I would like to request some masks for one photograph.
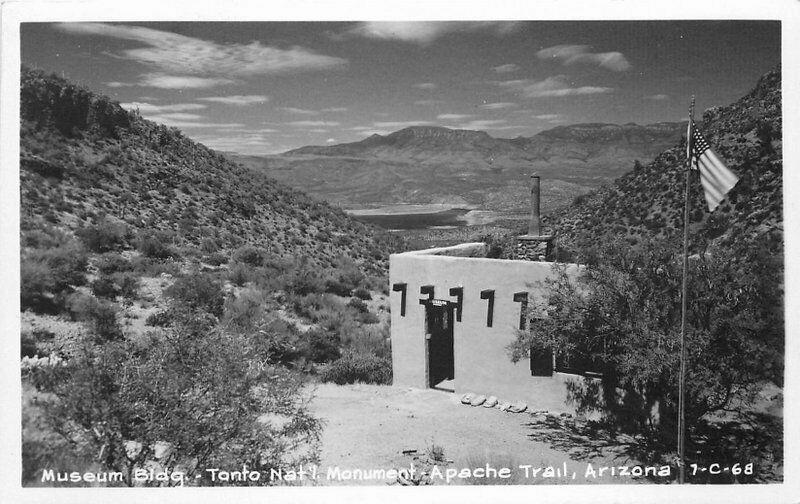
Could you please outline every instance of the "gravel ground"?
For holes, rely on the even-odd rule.
[[[353,469],[386,469],[408,467],[412,462],[418,466],[427,462],[431,466],[430,451],[436,446],[439,469],[484,467],[488,463],[496,468],[509,467],[514,469],[511,479],[481,480],[484,484],[529,484],[627,483],[635,481],[628,478],[585,478],[587,462],[595,466],[633,464],[623,456],[607,453],[592,459],[573,460],[570,456],[570,450],[560,451],[552,448],[549,442],[532,441],[528,435],[537,433],[536,416],[529,413],[508,413],[493,408],[473,407],[461,404],[458,395],[435,390],[359,384],[340,386],[326,383],[317,386],[312,406],[314,413],[325,421],[322,443],[320,472],[326,474],[328,468]],[[525,478],[520,465],[530,465],[529,474],[537,467],[563,468],[565,462],[568,468],[568,478],[560,478]],[[324,475],[321,480],[324,484],[369,485],[393,483],[386,480],[349,480],[327,479]],[[455,479],[449,484],[465,484],[467,480]],[[434,480],[432,484],[447,484],[441,480]],[[411,454],[402,454],[408,450],[417,450]],[[576,479],[571,479],[571,472],[576,472]]]

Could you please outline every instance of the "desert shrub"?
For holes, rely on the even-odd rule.
[[[344,297],[350,296],[352,291],[349,285],[342,283],[336,278],[329,278],[325,280],[324,286],[325,292],[335,294]]]
[[[154,460],[154,443],[169,440],[172,454],[161,462],[169,472],[181,464],[191,485],[208,468],[237,467],[243,464],[250,469],[264,473],[280,467],[318,462],[318,444],[321,425],[307,410],[307,400],[302,394],[302,376],[258,358],[249,339],[239,334],[222,332],[203,317],[195,317],[195,323],[188,322],[169,330],[169,337],[154,339],[149,347],[141,348],[127,340],[100,345],[84,344],[65,365],[33,370],[30,382],[41,392],[51,394],[57,399],[43,404],[42,421],[70,443],[71,453],[96,462],[103,470],[120,471],[126,479],[123,483],[132,487],[131,474]],[[130,440],[140,444],[141,449],[131,452],[125,444]],[[269,478],[261,478],[264,485],[272,483]],[[263,421],[265,413],[271,420]]]
[[[444,462],[446,459],[445,454],[444,447],[436,444],[432,442],[427,448],[426,452],[430,460],[440,463]]]
[[[73,291],[74,287],[83,285],[86,281],[87,256],[83,248],[72,242],[59,247],[41,250],[34,250],[21,257],[20,271],[21,277],[20,296],[22,309],[29,309],[43,313],[52,313],[61,309],[66,295]]]
[[[294,294],[302,296],[313,293],[320,293],[323,289],[324,285],[319,273],[306,263],[302,263],[290,271],[282,275],[282,282],[285,290]]]
[[[52,295],[54,289],[50,270],[46,263],[42,261],[37,261],[27,260],[23,258],[21,262],[20,277],[20,295],[21,307],[23,310],[30,309],[38,313],[45,313],[55,311]]]
[[[358,287],[360,288],[356,288],[353,292],[353,296],[354,296],[359,299],[364,300],[371,300],[372,298],[371,292],[367,289],[362,287]]]
[[[304,357],[311,362],[320,363],[330,362],[340,357],[339,342],[337,338],[323,329],[317,328],[313,328],[301,335],[301,352]]]
[[[357,297],[353,297],[348,301],[347,306],[354,309],[359,313],[364,313],[368,311],[368,307],[362,300]]]
[[[21,357],[33,357],[39,354],[37,347],[36,340],[31,333],[26,331],[22,331],[20,343]]]
[[[119,272],[111,275],[111,278],[118,287],[119,295],[127,299],[132,300],[137,298],[140,285],[140,280],[138,276],[131,272]]]
[[[21,246],[40,249],[54,248],[70,242],[72,238],[60,228],[53,226],[38,224],[38,229],[30,229],[23,232],[21,238]]]
[[[74,243],[63,246],[45,250],[46,251],[38,251],[34,255],[34,259],[39,259],[44,260],[50,269],[53,280],[53,289],[56,291],[61,291],[69,289],[74,286],[80,286],[85,284],[86,280],[85,275],[88,259],[85,249]]]
[[[139,234],[137,241],[137,248],[145,257],[157,259],[166,259],[172,257],[178,258],[178,253],[169,244],[171,241],[171,235],[160,232],[155,232],[143,230]]]
[[[173,320],[173,310],[166,309],[150,314],[145,320],[145,324],[149,326],[159,327],[163,327],[167,326],[171,324]]]
[[[379,326],[359,326],[355,321],[349,320],[340,327],[337,333],[340,336],[342,347],[353,352],[361,354],[369,354],[389,360],[391,359],[390,329],[386,323]]]
[[[200,249],[207,254],[211,254],[219,251],[219,245],[215,239],[211,237],[204,237],[200,243]],[[213,230],[209,231],[213,233]]]
[[[117,253],[105,253],[98,257],[95,263],[95,265],[99,272],[103,274],[110,274],[125,271],[129,271],[133,269],[131,262],[121,255]]]
[[[227,254],[220,252],[213,252],[209,253],[203,257],[203,261],[210,265],[215,266],[219,266],[225,264],[229,262],[229,258]]]
[[[170,259],[162,260],[140,256],[131,259],[131,265],[135,273],[142,276],[155,277],[163,274],[176,275],[180,273],[181,269],[181,264]]]
[[[365,311],[358,314],[356,318],[358,321],[364,324],[376,324],[380,322],[380,318],[375,314],[369,311]]]
[[[115,222],[109,219],[102,219],[96,224],[85,227],[76,231],[76,234],[90,251],[99,253],[117,250],[126,245],[128,230],[126,225],[121,222]]]
[[[261,267],[264,263],[265,255],[263,250],[257,247],[250,245],[244,245],[236,250],[232,255],[232,259],[238,262],[246,264],[255,267]]]
[[[248,288],[243,290],[235,297],[231,296],[224,302],[224,319],[226,323],[241,329],[252,330],[262,319],[265,314],[265,308],[267,301],[263,292],[256,288]]]
[[[120,289],[110,277],[106,276],[101,276],[91,283],[91,289],[93,294],[98,297],[110,299],[115,299],[120,293]]]
[[[365,275],[360,270],[353,260],[344,259],[339,262],[329,278],[325,281],[325,291],[343,296],[350,296],[354,289],[360,286],[365,279]]]
[[[235,285],[240,287],[253,280],[254,276],[253,272],[253,268],[245,264],[236,262],[230,267],[227,276],[228,280]]]
[[[220,284],[209,275],[195,272],[177,279],[164,293],[173,299],[173,303],[180,307],[184,307],[194,311],[204,311],[218,317],[222,317],[224,298]]]
[[[49,330],[42,328],[33,329],[32,334],[37,342],[42,341],[52,341],[55,337],[55,333]]]
[[[103,301],[87,295],[76,293],[69,297],[68,302],[69,309],[74,319],[83,322],[87,327],[89,331],[95,338],[97,342],[105,342],[123,339],[123,335],[120,327],[117,321],[117,306],[107,301]]]
[[[351,351],[345,351],[341,357],[330,364],[321,375],[322,381],[335,383],[340,385],[359,382],[365,383],[386,384],[391,383],[392,376],[391,361],[371,354],[359,353]]]

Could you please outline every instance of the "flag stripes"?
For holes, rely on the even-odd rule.
[[[691,168],[699,170],[706,201],[710,212],[714,211],[727,194],[735,185],[739,179],[733,172],[728,169],[710,147],[705,139],[697,130],[693,120],[689,127],[692,132],[690,145],[691,157]]]

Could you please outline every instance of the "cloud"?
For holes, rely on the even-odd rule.
[[[239,123],[221,123],[199,122],[188,121],[170,117],[172,114],[166,114],[164,115],[160,115],[148,116],[147,119],[171,127],[184,129],[182,128],[214,128],[218,129],[237,128],[241,128],[246,125]]]
[[[203,116],[197,114],[183,113],[168,113],[166,114],[162,114],[155,116],[147,116],[150,117],[157,117],[161,120],[166,120],[189,121],[195,121],[199,120],[203,118]]]
[[[134,84],[116,81],[111,81],[109,82],[104,82],[104,84],[108,87],[114,88],[129,87],[134,86]]]
[[[270,128],[238,128],[234,129],[227,130],[233,132],[240,132],[250,134],[275,133],[278,133],[278,130]]]
[[[515,64],[504,64],[497,66],[493,67],[493,70],[497,73],[510,73],[518,71],[521,68]]]
[[[429,106],[439,104],[443,102],[440,100],[432,99],[428,99],[426,100],[418,100],[414,102],[414,105],[421,106]]]
[[[426,82],[424,83],[418,83],[413,85],[412,87],[425,90],[432,90],[437,89],[438,86],[434,83]]]
[[[471,121],[462,123],[457,126],[460,129],[473,130],[496,129],[510,129],[507,127],[501,127],[508,121],[502,120],[473,120]]]
[[[663,101],[668,100],[670,99],[669,95],[663,94],[656,94],[648,96],[644,97],[647,99],[658,101]]]
[[[560,114],[543,114],[539,115],[533,116],[538,119],[543,120],[551,121],[559,119],[562,117]]]
[[[318,115],[319,111],[303,109],[299,108],[291,107],[279,107],[279,109],[293,114],[302,115]]]
[[[504,36],[517,30],[523,25],[518,22],[504,22],[494,21],[472,22],[444,21],[412,22],[400,21],[395,22],[378,21],[374,22],[361,22],[337,37],[356,36],[384,40],[398,40],[404,42],[426,45],[445,35],[458,32],[465,32],[486,31],[497,36]]]
[[[432,125],[433,123],[429,121],[387,121],[385,122],[374,122],[373,126],[380,129],[387,128],[403,128],[413,126],[417,126]]]
[[[535,81],[528,79],[505,81],[497,83],[499,86],[516,91],[528,98],[537,98],[560,97],[581,95],[602,94],[613,92],[613,88],[605,87],[591,86],[571,87],[565,75],[558,75],[539,81]]]
[[[272,137],[266,135],[255,133],[240,135],[242,134],[227,136],[228,131],[237,131],[235,130],[226,130],[224,135],[193,135],[192,138],[213,149],[220,151],[239,152],[237,153],[258,155],[269,154],[280,152],[287,150],[284,146],[277,146],[271,143]]]
[[[152,87],[164,89],[197,89],[214,87],[235,82],[234,80],[224,78],[185,76],[168,75],[160,74],[144,74],[136,85],[147,87]]]
[[[270,99],[264,95],[231,95],[227,96],[219,96],[198,98],[198,100],[225,104],[228,105],[243,106],[266,102]]]
[[[517,103],[507,102],[496,102],[492,103],[485,103],[479,106],[486,110],[498,110],[502,109],[513,108],[517,106]]]
[[[334,112],[336,113],[341,112],[345,112],[349,109],[345,107],[327,107],[329,108],[325,108],[321,109],[321,112]]]
[[[146,47],[122,50],[116,56],[141,63],[171,73],[194,75],[247,76],[275,74],[336,68],[346,65],[347,61],[340,58],[318,54],[298,46],[283,48],[262,45],[258,40],[247,44],[222,44],[165,31],[129,25],[100,23],[59,23],[56,28],[68,33],[83,35],[97,35],[138,42]]]
[[[455,114],[449,113],[447,114],[441,114],[437,116],[437,119],[444,120],[454,120],[452,121],[462,120],[472,116],[471,114]]]
[[[334,138],[328,138],[327,140],[326,138],[326,143],[335,143],[336,141],[336,139]]]
[[[569,65],[581,63],[592,64],[614,71],[623,71],[628,70],[631,66],[623,54],[619,52],[615,52],[593,53],[589,52],[590,46],[584,45],[557,45],[540,50],[535,55],[540,59],[555,59],[560,61],[565,65]]]
[[[124,108],[130,110],[138,109],[141,114],[154,114],[170,112],[179,112],[195,110],[199,110],[207,108],[206,104],[190,103],[180,103],[165,105],[157,105],[146,102],[130,102],[119,104]]]
[[[335,127],[340,125],[340,122],[326,121],[304,121],[293,121],[286,124],[296,127]]]

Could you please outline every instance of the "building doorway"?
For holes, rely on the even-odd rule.
[[[432,299],[425,303],[426,318],[425,323],[426,351],[426,370],[428,386],[432,388],[440,388],[445,390],[454,391],[453,385],[454,375],[454,341],[453,332],[454,312],[456,304],[449,301]]]

